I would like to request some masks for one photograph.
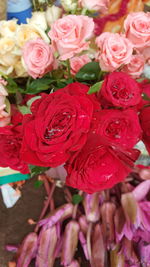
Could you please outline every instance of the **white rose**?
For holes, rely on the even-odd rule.
[[[27,41],[32,40],[38,38],[42,38],[45,42],[49,43],[50,41],[46,34],[41,28],[36,25],[27,24],[23,24],[17,29],[16,36],[16,42],[18,46],[22,48]]]
[[[1,36],[6,37],[14,37],[17,29],[19,26],[17,23],[17,20],[13,19],[14,20],[4,21],[0,21],[0,32]]]
[[[18,77],[28,77],[28,74],[25,69],[23,65],[21,60],[17,61],[17,62],[14,67],[15,72],[15,76]]]
[[[63,7],[65,10],[66,11],[72,11],[76,10],[77,6],[77,1],[75,0],[61,0],[61,3]]]
[[[30,24],[37,25],[39,27],[44,31],[47,29],[47,24],[45,14],[45,12],[37,11],[35,12],[33,12],[32,15],[31,19],[27,19],[29,25]]]
[[[50,25],[56,21],[56,20],[60,18],[62,13],[62,9],[53,5],[53,6],[47,8],[45,15],[46,15],[47,24],[48,24],[50,28],[52,26]]]

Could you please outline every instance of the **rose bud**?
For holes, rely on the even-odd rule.
[[[61,0],[61,3],[65,11],[75,11],[77,7],[77,0]]]
[[[52,23],[53,23],[58,19],[59,19],[62,13],[62,9],[58,7],[55,6],[55,5],[51,5],[53,6],[48,7],[45,13],[46,18],[47,22],[47,23],[49,26],[50,28]]]
[[[133,224],[136,223],[137,216],[138,206],[137,202],[134,196],[131,192],[123,194],[122,194],[121,198],[121,202],[124,212],[127,222],[128,221],[132,222]]]
[[[137,200],[136,201],[140,202],[139,201],[143,200],[149,191],[150,189],[150,180],[147,180],[141,183],[137,186],[135,188],[132,192],[132,194],[135,196],[133,197]]]
[[[88,227],[88,223],[86,219],[86,217],[87,216],[84,215],[80,216],[79,221],[78,219],[80,227],[82,232],[86,235]]]
[[[47,24],[45,16],[45,12],[41,11],[36,11],[32,13],[32,15],[31,19],[27,19],[29,24],[38,26],[39,27],[44,31],[46,31],[47,27]]]
[[[47,229],[44,228],[41,232],[40,234],[39,241],[38,251],[36,259],[36,266],[41,267],[45,266],[49,267],[53,267],[55,259],[54,255],[56,248],[58,238],[57,235],[57,230],[55,225]]]
[[[108,203],[104,203],[101,208],[102,224],[102,230],[103,232],[104,240],[108,249],[112,248],[112,246],[114,246],[115,235],[114,218],[115,211],[116,209],[115,204],[107,202]]]
[[[125,267],[125,263],[123,255],[119,254],[117,249],[112,250],[110,252],[110,256],[111,266],[116,267]]]
[[[51,213],[44,219],[39,222],[39,226],[41,226],[45,224],[47,225],[47,228],[52,226],[58,222],[59,221],[61,222],[72,215],[73,209],[73,204],[69,203],[67,204],[65,204],[55,210]]]
[[[79,262],[76,260],[72,261],[71,264],[67,267],[80,267]]]
[[[94,230],[93,234],[92,235],[92,248],[91,246],[92,251],[91,256],[92,254],[92,261],[91,259],[92,266],[97,267],[104,267],[105,259],[105,251],[106,251],[103,240],[101,227],[100,224],[96,224]]]
[[[92,194],[85,194],[85,195],[83,203],[84,207],[87,220],[87,221],[95,223],[96,222],[100,219],[100,210],[99,206],[100,198],[99,193],[96,193]]]
[[[61,264],[67,266],[72,262],[77,246],[78,242],[79,228],[80,230],[79,224],[75,221],[72,220],[67,224],[65,229],[63,243],[61,259]]]
[[[79,233],[79,239],[84,252],[84,254],[86,259],[89,260],[88,250],[87,245],[87,241],[83,233],[82,232],[81,230]]]
[[[35,255],[37,248],[37,234],[33,232],[29,234],[28,234],[26,238],[24,240],[18,251],[18,252],[19,257],[18,258],[17,267],[21,267],[25,266],[23,267],[29,266],[29,265],[31,261],[35,256]]]

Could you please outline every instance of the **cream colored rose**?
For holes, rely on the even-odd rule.
[[[31,24],[35,25],[39,27],[44,31],[47,29],[47,24],[46,19],[45,12],[37,11],[35,12],[33,12],[32,15],[31,19],[26,20],[28,21],[28,24]]]
[[[4,21],[0,21],[0,32],[1,36],[6,37],[14,37],[17,29],[19,28],[19,25],[17,24],[17,20],[13,19],[14,20]]]
[[[62,13],[62,9],[53,5],[53,6],[47,8],[46,12],[45,14],[48,26],[50,27],[52,23],[53,23],[58,19],[60,18]]]
[[[13,66],[4,66],[0,64],[0,72],[5,74],[8,75],[12,74],[13,70]]]
[[[5,66],[13,66],[15,65],[17,60],[18,60],[18,56],[13,53],[13,51],[15,47],[15,40],[12,38],[6,37],[4,37],[0,39],[0,64],[4,65]]]
[[[19,47],[23,47],[24,45],[27,41],[37,39],[38,37],[43,39],[45,42],[49,43],[49,39],[44,31],[39,27],[35,25],[27,24],[23,24],[17,29],[16,36],[16,42]]]
[[[27,77],[28,75],[28,74],[25,69],[22,63],[22,61],[20,58],[19,62],[18,60],[14,67],[15,75],[17,77]]]

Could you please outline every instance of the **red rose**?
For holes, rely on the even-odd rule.
[[[23,124],[24,128],[24,135],[22,148],[21,152],[23,160],[34,165],[55,167],[60,165],[68,160],[71,152],[77,151],[81,149],[87,140],[87,135],[90,129],[92,117],[94,110],[99,108],[99,103],[96,101],[94,96],[87,95],[88,87],[79,83],[73,83],[58,91],[48,95],[43,93],[41,99],[37,100],[32,104],[31,109],[33,114],[25,116]]]
[[[68,174],[66,180],[67,185],[84,191],[88,193],[92,193],[113,187],[116,184],[124,180],[130,172],[133,165],[133,161],[137,159],[137,156],[139,156],[139,152],[136,150],[132,150],[125,152],[117,151],[114,147],[114,150],[106,144],[104,140],[103,145],[102,143],[98,135],[94,135],[90,137],[80,153],[78,153],[76,157],[72,158],[65,166]]]
[[[122,72],[113,72],[105,77],[101,90],[99,94],[100,99],[101,97],[108,101],[109,105],[117,106],[119,107],[126,108],[137,105],[141,100],[141,90],[139,84],[127,74]]]
[[[140,140],[141,134],[141,128],[140,126],[138,117],[137,112],[131,109],[125,110],[105,110],[105,109],[99,112],[99,121],[97,125],[98,129],[98,133],[106,138],[110,144],[117,144],[127,149],[129,148],[133,148],[134,145]]]
[[[20,172],[24,174],[29,173],[29,170],[27,164],[23,161],[22,161],[20,157],[20,153],[22,138],[22,131],[21,126],[6,126],[4,127],[0,127],[0,166],[3,167],[9,167]]]
[[[149,106],[145,108],[141,111],[140,115],[140,119],[141,125],[143,132],[143,141],[150,155],[150,106]]]

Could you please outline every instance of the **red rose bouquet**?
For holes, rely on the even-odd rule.
[[[18,25],[16,20],[4,21],[0,23],[0,53],[1,57],[0,68],[0,167],[9,167],[24,174],[37,175],[41,174],[42,180],[46,186],[49,197],[34,232],[27,237],[19,250],[23,252],[18,256],[18,267],[29,266],[31,260],[36,257],[36,266],[54,266],[55,259],[60,257],[63,266],[74,267],[79,267],[79,262],[74,257],[77,245],[79,239],[86,258],[93,267],[105,266],[105,249],[109,255],[111,266],[120,266],[121,262],[126,266],[141,266],[137,258],[141,256],[141,264],[150,264],[150,257],[145,256],[149,248],[150,232],[149,216],[147,212],[150,205],[148,196],[150,185],[149,180],[143,176],[141,167],[136,165],[145,144],[145,152],[150,154],[150,58],[147,53],[150,49],[150,12],[145,13],[144,8],[137,12],[127,14],[127,1],[121,0],[120,11],[114,15],[108,13],[111,8],[111,1],[68,0],[62,0],[59,7],[54,5],[46,7],[46,1],[36,1],[34,8],[42,11],[33,12],[32,18],[28,19],[27,24]],[[62,187],[66,183],[68,195],[67,199],[69,203],[53,211],[48,218],[43,218],[53,194],[56,183],[55,178],[60,179]],[[106,31],[104,25],[108,22],[120,19],[121,15],[126,17],[123,25],[123,29]],[[70,187],[80,190],[73,201],[69,190]],[[129,250],[134,251],[134,243],[137,243],[133,259],[129,258]],[[64,230],[61,223],[70,218]],[[52,182],[51,190],[47,186],[48,179]],[[113,265],[113,258],[117,258],[117,264]],[[149,166],[144,167],[149,175]],[[44,248],[41,240],[46,240]],[[103,252],[97,251],[100,246]]]

